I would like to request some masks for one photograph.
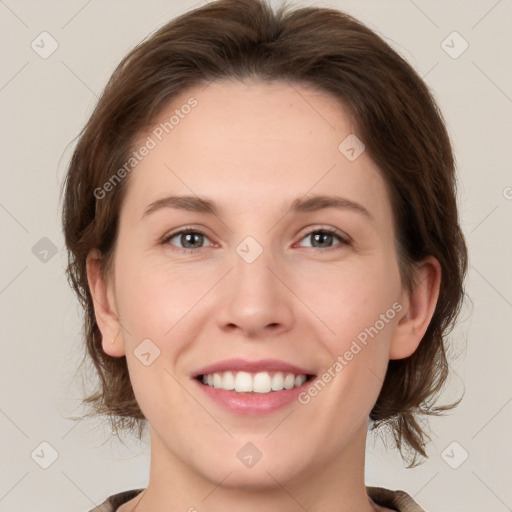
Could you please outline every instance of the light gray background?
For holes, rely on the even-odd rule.
[[[149,2],[82,0],[0,0],[0,24],[2,63],[0,71],[1,151],[0,221],[2,240],[0,275],[1,382],[0,411],[0,511],[78,512],[88,510],[115,492],[146,485],[149,465],[147,444],[106,442],[109,427],[88,419],[75,425],[65,417],[80,413],[81,380],[75,373],[82,354],[79,309],[64,275],[66,258],[60,224],[59,191],[75,139],[115,65],[136,43],[172,17],[204,2],[153,0]],[[454,372],[442,399],[451,400],[465,388],[466,394],[461,405],[445,417],[430,421],[433,431],[429,462],[415,469],[405,470],[398,455],[370,437],[367,464],[367,484],[406,490],[429,512],[512,511],[512,489],[510,477],[512,410],[511,372],[512,342],[510,334],[512,310],[511,235],[512,201],[511,145],[512,81],[512,1],[334,0],[296,4],[338,7],[356,16],[380,34],[416,68],[434,92],[444,114],[456,153],[460,177],[460,210],[470,252],[470,270],[466,288],[473,302],[465,307],[451,342]],[[43,31],[48,31],[60,46],[45,60],[30,47]],[[450,56],[462,49],[463,41],[452,34],[456,30],[470,46],[457,59]],[[46,470],[39,465],[51,462],[51,450],[40,442],[48,442],[59,456]]]

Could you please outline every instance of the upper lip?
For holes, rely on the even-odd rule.
[[[314,375],[314,373],[308,370],[287,362],[275,359],[264,359],[253,361],[240,358],[233,358],[215,363],[204,367],[192,373],[192,378],[207,374],[220,373],[227,371],[231,371],[235,372],[240,371],[250,372],[277,371],[292,373],[296,375]]]

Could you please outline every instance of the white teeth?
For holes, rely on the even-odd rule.
[[[226,372],[203,375],[202,379],[202,383],[218,389],[231,390],[238,392],[243,392],[268,393],[272,391],[280,391],[284,389],[291,389],[302,385],[306,380],[306,375],[295,375],[291,373],[284,374],[281,372],[277,372],[272,375],[268,372],[259,372],[254,375],[250,373],[241,371],[237,372],[226,371]]]
[[[255,375],[253,379],[253,387],[252,391],[260,393],[266,393],[270,392],[272,388],[271,385],[271,379],[270,375],[266,372],[260,372]]]
[[[294,386],[295,380],[295,376],[292,374],[287,374],[284,380],[284,388],[287,389],[292,389]]]
[[[235,379],[235,391],[240,392],[249,392],[253,391],[253,381],[252,377],[249,373],[245,372],[237,372]]]
[[[284,389],[284,380],[283,375],[280,371],[273,376],[272,380],[271,387],[273,391],[278,391]]]

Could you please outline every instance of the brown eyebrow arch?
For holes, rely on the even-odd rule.
[[[332,207],[342,209],[348,209],[362,214],[370,220],[374,220],[373,217],[365,207],[358,203],[342,197],[325,195],[318,195],[307,198],[297,199],[293,201],[289,210],[298,213],[317,211],[326,208]],[[147,207],[142,216],[143,217],[164,208],[172,208],[220,216],[220,209],[214,202],[208,199],[195,196],[183,195],[181,196],[169,196],[158,200],[152,203]]]
[[[143,213],[142,217],[144,217],[163,208],[170,208],[181,209],[189,211],[217,215],[219,214],[219,210],[215,203],[207,199],[194,196],[188,196],[185,195],[181,196],[169,196],[158,200],[150,204]]]
[[[363,215],[370,220],[374,220],[374,219],[370,212],[362,205],[358,203],[342,197],[326,195],[316,195],[318,196],[313,196],[307,199],[296,199],[292,204],[290,209],[294,212],[308,212],[317,211],[326,208],[332,207],[342,209],[348,209],[354,211]]]

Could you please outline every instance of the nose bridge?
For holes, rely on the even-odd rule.
[[[286,289],[274,273],[279,274],[279,256],[274,254],[268,245],[264,247],[253,236],[247,236],[235,249],[235,253],[233,257],[233,267],[227,292],[227,297],[221,323],[235,325],[248,333],[254,334],[268,326],[285,326],[291,322],[291,306],[287,297]]]
[[[269,268],[274,268],[276,265],[277,255],[273,254],[268,242],[265,247],[261,244],[252,236],[246,236],[235,249],[236,255],[234,258],[234,289],[242,294],[241,299],[247,299],[249,296],[255,299],[259,296],[268,295],[267,300],[277,292],[275,278]]]

